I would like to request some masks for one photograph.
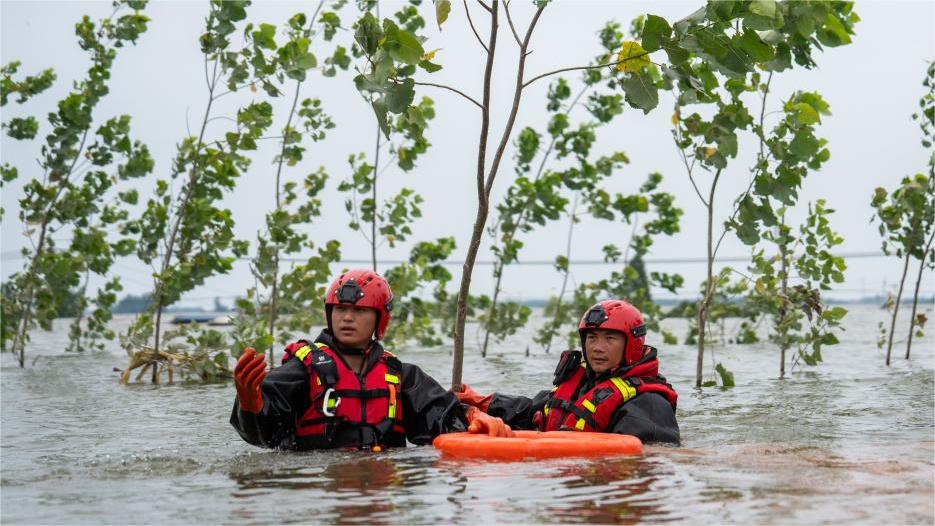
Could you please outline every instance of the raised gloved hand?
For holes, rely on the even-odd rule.
[[[476,407],[482,411],[486,412],[488,409],[494,394],[482,395],[475,391],[466,384],[461,384],[461,391],[454,393],[458,400],[462,403],[471,406]]]
[[[492,437],[513,437],[515,435],[509,425],[505,424],[501,418],[491,416],[473,406],[468,408],[466,415],[469,426],[468,432],[477,434],[481,434],[485,433]]]
[[[260,385],[266,376],[266,370],[265,355],[257,355],[255,349],[247,347],[237,363],[234,372],[234,377],[237,396],[241,410],[246,412],[257,413],[261,412],[263,405],[263,399]]]

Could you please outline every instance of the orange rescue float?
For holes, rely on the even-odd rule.
[[[567,431],[515,431],[515,437],[509,438],[492,437],[485,434],[459,433],[450,433],[437,436],[432,445],[448,457],[459,458],[474,458],[498,460],[512,460],[581,457],[631,456],[643,454],[642,442],[635,436],[610,433]]]

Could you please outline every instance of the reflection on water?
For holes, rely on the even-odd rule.
[[[444,459],[429,447],[370,452],[340,451],[289,453],[266,451],[242,443],[227,423],[233,390],[230,386],[119,386],[114,369],[126,364],[120,351],[82,356],[61,354],[61,335],[36,334],[30,354],[38,359],[33,367],[20,371],[10,355],[1,355],[2,421],[0,428],[0,519],[4,523],[231,523],[422,524],[559,523],[624,524],[652,522],[803,523],[828,522],[935,523],[933,469],[935,409],[933,405],[933,338],[927,334],[912,361],[897,360],[891,368],[882,367],[882,354],[873,345],[878,309],[854,311],[839,348],[824,351],[826,363],[778,378],[775,351],[755,346],[717,348],[718,359],[731,365],[739,384],[734,390],[693,390],[694,348],[676,345],[662,350],[662,371],[680,392],[679,411],[684,447],[646,446],[645,457],[492,463]],[[479,390],[532,394],[550,380],[556,355],[524,355],[529,333],[499,345],[488,361],[469,353],[465,379]],[[445,383],[451,359],[443,350],[402,350],[403,356]]]

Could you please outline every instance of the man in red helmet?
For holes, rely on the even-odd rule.
[[[679,443],[680,436],[675,414],[677,394],[658,372],[657,350],[645,344],[646,330],[641,313],[629,303],[618,300],[607,300],[596,304],[586,311],[579,324],[579,333],[584,354],[576,350],[563,352],[555,372],[553,389],[541,392],[532,398],[500,394],[480,395],[465,385],[462,392],[456,394],[461,401],[502,419],[514,429],[567,430],[610,432],[633,435],[645,442]]]
[[[378,449],[387,446],[406,446],[406,439],[415,444],[425,444],[441,433],[470,430],[508,437],[512,432],[502,421],[470,406],[462,406],[455,396],[416,366],[402,363],[379,344],[390,322],[393,296],[389,286],[383,277],[368,270],[353,270],[341,274],[328,288],[325,300],[327,326],[314,342],[300,340],[286,347],[282,366],[266,373],[266,359],[251,348],[245,349],[234,371],[237,394],[230,421],[247,443],[270,448],[304,450],[322,448],[347,447]]]

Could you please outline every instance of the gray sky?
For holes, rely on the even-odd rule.
[[[824,197],[835,210],[832,226],[845,237],[840,253],[879,251],[880,241],[871,219],[870,197],[875,186],[894,187],[902,177],[925,170],[926,160],[917,124],[909,116],[916,110],[927,61],[935,58],[935,2],[916,2],[859,2],[855,8],[861,18],[853,44],[815,55],[820,68],[780,73],[772,82],[774,110],[796,90],[818,90],[830,104],[833,116],[825,118],[818,134],[830,140],[831,161],[807,179],[795,217],[802,218],[807,202]],[[110,94],[98,108],[99,121],[126,112],[133,117],[132,134],[149,145],[156,162],[155,174],[135,184],[144,197],[154,187],[155,177],[167,178],[176,143],[200,122],[207,95],[197,40],[202,31],[207,2],[153,2],[147,10],[152,23],[137,45],[120,51],[113,71]],[[391,167],[380,180],[380,194],[385,197],[408,185],[424,196],[423,218],[413,226],[415,241],[454,234],[460,246],[452,259],[462,258],[468,243],[476,206],[474,171],[480,119],[477,108],[452,93],[426,87],[416,93],[435,99],[437,115],[427,134],[433,146],[409,175]],[[671,95],[661,94],[660,107],[647,116],[631,108],[600,132],[596,152],[626,151],[632,163],[609,181],[608,191],[633,191],[654,170],[665,175],[664,187],[685,211],[678,236],[657,239],[649,259],[704,258],[704,212],[686,177],[671,138]],[[31,74],[52,66],[59,77],[54,87],[21,108],[11,103],[3,110],[3,120],[26,113],[43,117],[87,69],[87,55],[77,47],[72,25],[85,13],[96,19],[110,14],[110,2],[1,2],[2,62],[22,60],[21,73]],[[309,230],[317,243],[340,238],[345,259],[369,259],[369,245],[347,227],[348,218],[336,184],[349,175],[347,156],[360,151],[372,156],[376,131],[371,109],[359,97],[347,72],[329,80],[313,73],[301,96],[318,97],[337,125],[325,141],[308,149],[305,163],[286,173],[293,181],[322,164],[330,174],[323,215]],[[584,64],[599,51],[595,34],[609,18],[627,25],[632,18],[650,11],[672,22],[694,11],[702,2],[615,2],[557,1],[546,9],[532,40],[526,78],[554,69]],[[445,69],[419,79],[456,86],[480,99],[484,54],[470,32],[462,5],[456,2],[442,32],[437,29],[426,2],[428,49],[441,48],[435,58]],[[20,179],[3,189],[2,278],[22,268],[17,250],[26,242],[16,216],[23,183],[37,174],[35,159],[49,126],[43,121],[38,140],[28,143],[2,139],[2,160],[20,168]],[[235,212],[238,237],[253,241],[275,199],[272,144],[255,153],[253,164],[225,203]],[[895,258],[849,259],[846,283],[835,290],[839,297],[878,293],[885,284],[893,290],[902,266]],[[515,77],[516,47],[505,23],[501,28],[494,82],[493,142],[507,117]],[[557,292],[562,278],[549,266],[513,266],[506,270],[504,294],[512,298],[543,298]],[[576,228],[573,259],[597,260],[605,243],[627,244],[631,228],[585,218]],[[747,139],[724,177],[715,201],[721,203],[719,223],[729,215],[733,198],[747,185],[754,144]],[[252,284],[247,265],[239,262],[231,275],[213,278],[182,301],[197,305],[219,295],[227,302]],[[525,237],[521,260],[551,260],[564,249],[567,219]],[[283,25],[295,11],[314,12],[315,3],[258,2],[247,11],[250,21]],[[542,129],[545,122],[544,99],[548,81],[540,81],[525,92],[515,131],[529,125]],[[148,267],[128,258],[113,267],[124,279],[125,293],[143,293],[151,288]],[[692,295],[703,278],[704,264],[659,264],[649,269],[683,273],[687,284],[681,295]],[[496,203],[515,175],[509,149],[493,190]],[[579,282],[597,279],[613,266],[573,266],[573,278]],[[472,293],[489,293],[491,267],[475,268]],[[751,250],[729,235],[720,250],[721,256],[748,256]],[[395,260],[407,257],[411,244],[380,248],[380,259]],[[520,31],[528,24],[533,8],[517,1],[512,13]],[[217,114],[232,116],[237,106],[249,100],[249,95],[226,98]],[[222,136],[231,123],[218,119],[207,130],[212,137]],[[274,102],[280,129],[288,109],[285,96]],[[490,260],[489,238],[485,237],[479,260]],[[487,14],[471,11],[482,33]],[[381,3],[382,15],[395,11],[400,3]],[[350,6],[341,15],[346,26],[354,21]],[[460,277],[460,266],[451,266],[454,290]],[[923,292],[933,292],[932,274],[924,279]],[[352,35],[345,31],[336,38],[347,44]],[[319,62],[328,53],[319,47]]]

